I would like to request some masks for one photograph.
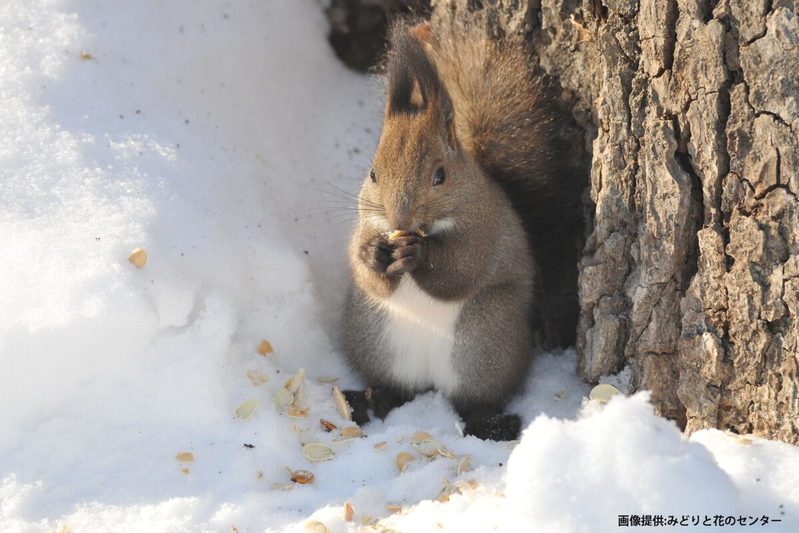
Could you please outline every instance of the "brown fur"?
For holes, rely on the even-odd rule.
[[[390,297],[404,276],[410,276],[418,287],[436,300],[463,304],[456,327],[452,359],[459,385],[449,396],[469,424],[469,413],[496,413],[524,379],[534,347],[534,328],[553,338],[542,317],[550,312],[559,322],[570,313],[574,288],[568,286],[571,265],[562,264],[568,253],[546,250],[552,243],[551,233],[562,236],[554,209],[564,210],[562,191],[568,188],[553,170],[553,124],[521,42],[509,40],[499,43],[490,40],[473,25],[453,19],[439,27],[394,25],[391,32],[391,49],[387,66],[388,90],[383,129],[373,163],[373,176],[366,177],[359,197],[360,220],[350,245],[350,260],[355,286],[350,294],[344,333],[345,346],[352,365],[373,385],[396,390],[409,388],[389,375],[392,354],[386,352],[383,330],[384,312],[378,303]],[[391,241],[385,236],[389,230],[403,230],[403,236]],[[539,274],[535,258],[543,251],[545,269]],[[434,186],[434,177],[443,170],[445,181]],[[441,231],[430,233],[447,221],[453,222]],[[574,223],[564,224],[574,232]]]
[[[490,177],[502,186],[522,220],[539,268],[539,320],[536,324],[544,347],[566,346],[574,343],[578,310],[577,287],[577,266],[584,236],[581,205],[582,183],[579,170],[562,137],[565,121],[553,88],[542,76],[534,71],[526,44],[520,36],[509,35],[500,40],[489,37],[480,23],[471,16],[456,12],[430,30],[432,44],[427,49],[436,66],[437,72],[456,110],[454,120],[456,133],[464,148]]]

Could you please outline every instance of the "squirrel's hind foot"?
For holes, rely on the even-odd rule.
[[[360,426],[370,421],[369,411],[371,410],[372,414],[382,420],[388,415],[391,410],[404,404],[413,399],[410,395],[384,388],[376,388],[368,387],[365,391],[355,390],[345,390],[343,393],[352,410],[351,413],[353,422]]]
[[[488,414],[482,413],[476,413],[464,419],[465,424],[464,431],[464,435],[473,435],[484,440],[505,441],[518,440],[521,429],[521,419],[517,414],[499,413]]]

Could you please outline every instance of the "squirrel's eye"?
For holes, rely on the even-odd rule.
[[[370,171],[370,178],[373,183],[376,183],[377,181],[375,171],[373,167]]]
[[[441,184],[444,182],[446,177],[445,172],[443,167],[439,167],[436,171],[433,182],[433,186],[436,186]]]

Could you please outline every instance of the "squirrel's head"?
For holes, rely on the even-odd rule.
[[[397,23],[391,30],[391,49],[387,66],[388,82],[384,124],[372,167],[363,185],[360,196],[361,217],[386,231],[394,230],[431,232],[451,226],[460,203],[466,199],[474,177],[456,137],[453,105],[425,48],[429,46],[430,32],[428,24],[422,24],[410,29]]]

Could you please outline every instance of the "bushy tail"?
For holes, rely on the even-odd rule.
[[[430,50],[444,85],[457,107],[455,119],[460,141],[483,168],[494,176],[512,178],[529,175],[529,169],[549,164],[553,155],[547,141],[553,136],[554,116],[551,110],[551,100],[543,90],[541,78],[534,75],[524,41],[514,36],[499,41],[490,37],[479,23],[461,17],[435,21],[431,32],[434,37]]]
[[[501,185],[524,222],[539,268],[543,305],[538,311],[543,321],[542,328],[549,345],[568,345],[574,342],[578,309],[577,288],[577,265],[584,235],[581,202],[585,181],[567,149],[564,137],[567,114],[560,109],[552,84],[533,70],[533,62],[523,39],[517,36],[506,36],[499,40],[491,37],[475,14],[464,13],[433,20],[427,48],[454,108],[456,136],[485,172]]]

